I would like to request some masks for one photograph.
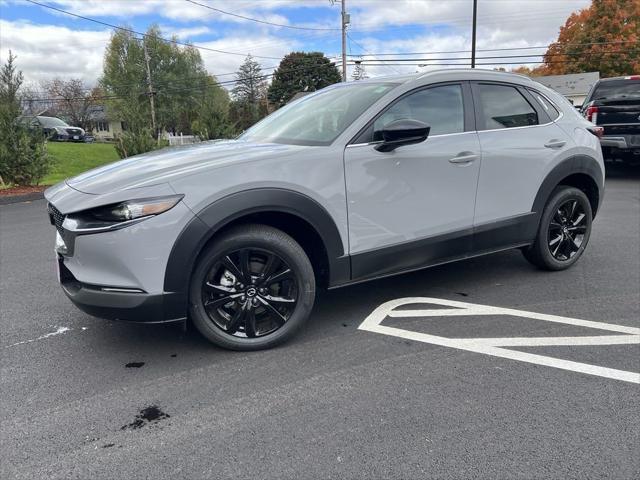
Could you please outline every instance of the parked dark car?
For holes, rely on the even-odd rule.
[[[596,83],[588,95],[582,107],[581,112],[588,120],[604,129],[601,141],[604,156],[606,160],[621,160],[628,163],[640,164],[640,75],[602,79]]]
[[[71,126],[59,118],[55,117],[41,116],[31,116],[27,117],[23,117],[19,120],[34,128],[40,128],[49,140],[56,141],[64,141],[85,142],[85,132],[82,128]]]

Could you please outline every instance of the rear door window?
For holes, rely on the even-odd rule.
[[[480,118],[480,130],[502,129],[538,125],[539,123],[537,112],[521,93],[515,87],[506,85],[486,84],[478,84],[476,90],[478,99]]]

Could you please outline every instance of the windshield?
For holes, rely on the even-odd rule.
[[[56,127],[63,127],[70,126],[62,120],[58,118],[54,117],[50,117],[41,116],[37,117],[42,126],[47,128]]]
[[[593,96],[595,100],[607,99],[640,98],[640,80],[620,80],[616,81],[602,82],[597,86]]]
[[[353,83],[326,88],[281,108],[245,132],[239,139],[248,141],[277,143],[312,146],[320,146],[329,145],[369,107],[398,84],[389,83],[365,84]]]

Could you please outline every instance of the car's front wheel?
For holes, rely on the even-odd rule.
[[[578,188],[560,185],[553,191],[544,209],[534,244],[523,251],[525,258],[540,268],[548,270],[563,270],[574,264],[584,252],[590,237],[592,222],[592,210],[588,197]]]
[[[241,225],[216,238],[200,257],[191,280],[190,293],[190,310],[193,323],[203,335],[218,346],[235,350],[256,350],[272,347],[290,338],[307,319],[312,309],[315,297],[315,280],[312,266],[302,247],[291,237],[278,229],[263,225]]]

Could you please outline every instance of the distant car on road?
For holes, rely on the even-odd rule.
[[[192,321],[202,334],[217,345],[239,351],[271,347],[289,338],[307,321],[316,298],[316,286],[332,288],[518,247],[530,262],[545,270],[563,270],[576,263],[585,250],[604,191],[604,166],[596,127],[585,119],[561,95],[524,76],[469,69],[454,69],[337,84],[315,92],[278,109],[235,140],[203,143],[155,151],[93,170],[46,190],[50,220],[56,228],[59,279],[67,296],[82,310],[99,317],[142,322]]]
[[[604,159],[619,159],[628,163],[640,163],[640,75],[602,79],[597,82],[587,96],[581,110],[586,119],[598,126],[603,127],[604,131],[601,140]]]
[[[28,117],[22,117],[21,121],[29,126],[33,128],[40,128],[48,139],[52,141],[60,141],[85,142],[85,132],[82,128],[71,126],[59,118],[55,117],[41,116],[30,116]]]

